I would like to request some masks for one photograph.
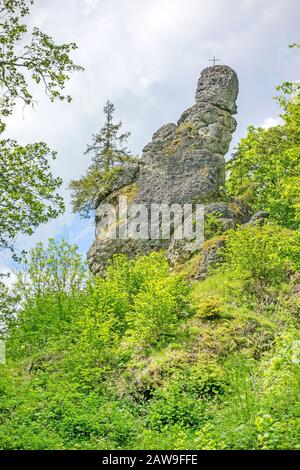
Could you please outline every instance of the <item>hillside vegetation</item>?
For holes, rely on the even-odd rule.
[[[292,449],[299,449],[300,435],[300,331],[300,297],[299,293],[300,243],[299,234],[269,223],[263,227],[248,226],[228,233],[224,262],[203,281],[187,281],[188,272],[171,273],[163,254],[156,253],[131,261],[116,256],[106,278],[89,278],[74,247],[51,240],[47,250],[40,245],[32,251],[18,282],[18,296],[22,306],[18,316],[6,314],[9,331],[7,342],[8,365],[1,365],[0,394],[0,445],[2,449]],[[197,254],[185,268],[191,272],[200,259]]]

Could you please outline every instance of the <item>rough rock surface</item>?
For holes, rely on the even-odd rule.
[[[233,229],[242,224],[248,223],[252,220],[251,216],[246,207],[243,206],[241,202],[235,201],[234,203],[216,202],[204,205],[204,215],[213,214],[218,215],[220,223],[222,224],[222,232],[225,232],[226,230]],[[185,248],[185,244],[184,240],[175,240],[173,239],[168,247],[167,258],[171,266],[175,266],[177,263],[182,264],[190,258],[191,254]],[[204,266],[207,259],[210,264],[210,256],[206,256],[204,252]],[[218,250],[217,246],[216,250]]]
[[[236,112],[236,101],[238,93],[238,79],[236,73],[228,66],[217,65],[203,70],[197,86],[195,104],[183,112],[177,124],[173,123],[166,124],[154,133],[152,140],[143,150],[143,154],[137,165],[124,170],[118,177],[114,183],[110,193],[101,203],[116,201],[119,194],[123,194],[127,187],[131,195],[130,204],[143,203],[148,207],[152,204],[174,204],[199,203],[210,204],[219,200],[225,181],[225,161],[224,156],[228,151],[232,136],[236,128],[236,122],[233,116]],[[154,249],[168,248],[171,240],[108,240],[96,238],[88,254],[89,267],[93,273],[103,273],[109,259],[116,253],[125,253],[132,257],[140,253],[146,253]],[[96,209],[96,224],[100,222],[100,217]],[[134,195],[132,190],[133,186],[135,190]]]
[[[246,207],[239,201],[236,201],[231,203],[221,202],[216,202],[206,205],[205,206],[205,214],[218,214],[223,225],[224,231],[231,228],[236,228],[237,225],[241,225],[246,223],[251,219],[251,215]]]
[[[216,238],[205,243],[202,248],[200,262],[193,277],[194,279],[201,280],[205,279],[209,273],[210,268],[222,262],[222,250],[220,250],[226,246],[226,236],[221,236]],[[268,220],[269,214],[263,211],[259,211],[250,218],[250,214],[241,214],[239,219],[234,218],[232,213],[232,218],[228,218],[227,220],[231,220],[234,228],[236,224],[257,225],[262,226]],[[172,259],[170,259],[170,255],[168,251],[168,257],[172,265]],[[226,204],[220,202],[220,205],[224,205],[226,208]],[[227,206],[226,210],[229,210],[230,215],[230,210]],[[210,205],[214,207],[214,204]],[[172,253],[174,258],[174,253]]]
[[[259,211],[253,215],[248,223],[250,225],[260,225],[260,226],[264,225],[267,220],[269,217],[269,213],[264,211]]]
[[[226,239],[221,237],[215,241],[209,242],[206,247],[205,244],[202,250],[200,262],[195,275],[194,274],[194,279],[200,280],[205,279],[209,272],[210,268],[211,268],[222,261],[221,249],[226,245]]]

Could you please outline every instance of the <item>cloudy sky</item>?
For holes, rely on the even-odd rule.
[[[195,89],[201,70],[209,65],[208,59],[215,55],[222,60],[218,63],[231,65],[238,74],[240,82],[240,92],[238,100],[238,128],[233,139],[232,148],[245,133],[249,124],[269,126],[277,122],[279,110],[272,98],[275,93],[275,86],[286,80],[292,81],[300,78],[300,50],[287,48],[288,44],[300,41],[299,21],[300,15],[300,0],[70,0],[35,0],[30,22],[49,34],[58,42],[75,41],[79,48],[73,56],[77,62],[85,67],[85,72],[74,75],[68,85],[68,91],[73,97],[73,103],[50,103],[40,90],[36,95],[37,103],[35,110],[18,108],[8,124],[8,134],[23,144],[41,140],[47,142],[51,148],[57,150],[59,156],[53,167],[54,172],[63,178],[67,210],[64,216],[38,229],[34,236],[20,239],[18,245],[28,249],[38,241],[46,241],[48,237],[64,237],[71,242],[77,243],[84,254],[94,238],[91,222],[81,220],[70,212],[69,193],[66,188],[70,179],[78,178],[85,170],[89,162],[83,153],[92,133],[96,132],[102,124],[102,108],[107,99],[113,100],[117,108],[117,117],[123,120],[125,130],[133,131],[128,145],[135,154],[139,154],[156,129],[168,122],[176,122],[182,111],[193,104]],[[0,271],[12,265],[2,254]]]

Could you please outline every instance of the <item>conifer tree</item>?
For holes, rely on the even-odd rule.
[[[118,134],[122,126],[122,122],[114,123],[113,118],[115,107],[113,103],[108,100],[103,109],[105,116],[105,124],[97,134],[93,135],[92,144],[88,145],[85,154],[93,153],[92,162],[99,170],[106,172],[115,167],[127,162],[130,157],[130,155],[127,149],[124,145],[131,133],[129,132]]]
[[[91,217],[94,213],[96,200],[101,193],[105,193],[109,188],[117,172],[125,166],[129,162],[133,160],[133,158],[126,146],[127,140],[131,132],[121,132],[122,122],[114,122],[115,105],[108,100],[103,109],[105,117],[105,123],[98,133],[94,134],[92,138],[92,143],[88,145],[84,155],[92,155],[91,164],[86,173],[78,180],[72,180],[70,184],[70,188],[72,192],[72,202],[73,212],[78,213],[85,218]]]

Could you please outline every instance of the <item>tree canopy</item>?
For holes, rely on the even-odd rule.
[[[229,194],[243,199],[253,211],[262,210],[268,211],[273,219],[288,227],[298,227],[300,223],[300,98],[300,84],[287,82],[277,88],[282,93],[276,99],[282,108],[282,124],[267,129],[250,126],[246,137],[241,140],[234,155],[228,163],[228,174],[227,187]]]
[[[5,119],[12,114],[16,103],[20,101],[27,105],[33,105],[34,99],[31,90],[31,84],[42,85],[51,102],[57,99],[70,101],[71,97],[63,92],[67,80],[72,72],[82,70],[80,66],[76,65],[70,57],[70,53],[77,48],[75,43],[61,44],[56,44],[52,38],[35,26],[31,31],[24,20],[30,14],[30,10],[33,0],[0,0],[0,135],[6,128]],[[4,137],[0,142],[0,190],[1,194],[0,209],[0,248],[9,248],[14,252],[14,239],[19,233],[30,234],[40,224],[58,216],[64,209],[63,200],[57,191],[62,182],[60,178],[56,178],[51,174],[49,161],[55,157],[55,152],[51,151],[45,143],[41,142],[21,146],[15,141]]]
[[[1,95],[0,107],[1,123],[1,129],[4,129],[3,117],[10,115],[18,99],[22,100],[25,105],[33,105],[34,99],[30,90],[30,82],[42,85],[52,102],[56,99],[71,101],[71,97],[62,93],[66,82],[69,78],[69,74],[83,69],[74,63],[70,57],[70,53],[77,48],[75,43],[57,45],[50,36],[44,33],[36,26],[30,31],[23,18],[29,15],[33,0],[0,0],[0,73]]]

